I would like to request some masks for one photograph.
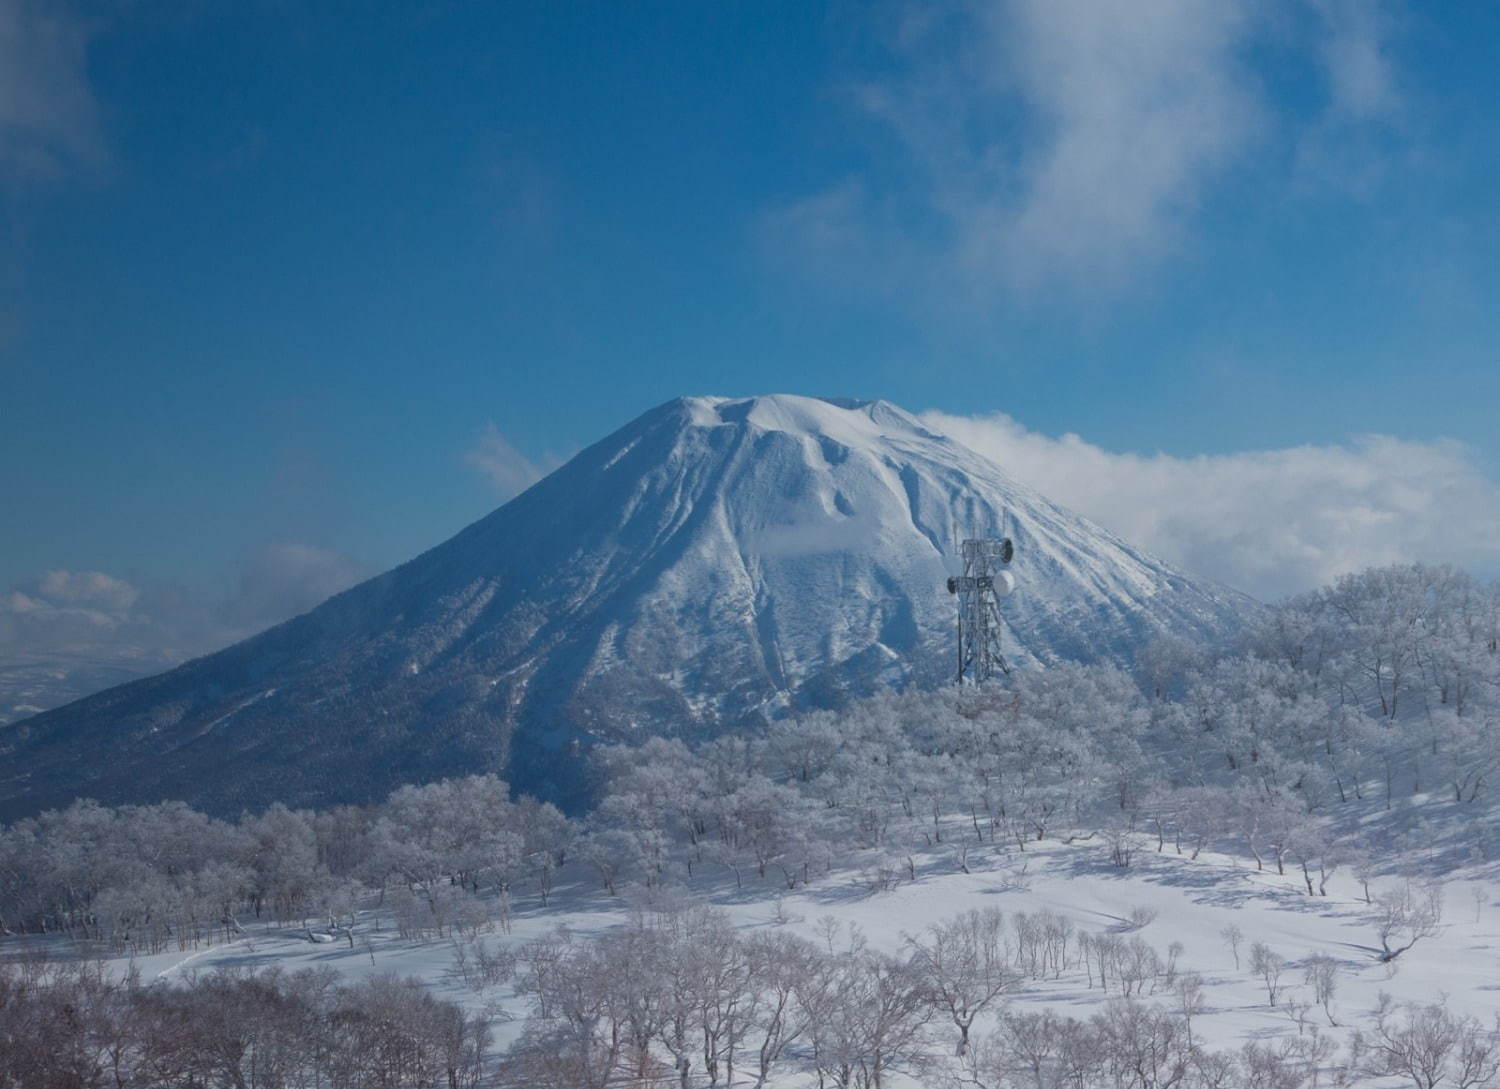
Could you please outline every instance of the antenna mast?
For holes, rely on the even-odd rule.
[[[1010,673],[1000,649],[1001,625],[999,611],[999,597],[1009,594],[1015,587],[1015,578],[1001,567],[1009,564],[1015,552],[1011,538],[997,538],[963,540],[960,548],[965,570],[962,575],[947,578],[947,589],[958,598],[958,658],[957,683],[981,684],[991,679],[997,672]]]

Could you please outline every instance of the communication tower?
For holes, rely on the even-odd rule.
[[[957,597],[958,611],[958,683],[980,684],[991,679],[997,672],[1010,673],[1000,650],[1001,625],[999,611],[999,598],[1010,593],[1015,587],[1014,577],[1002,568],[1010,563],[1014,554],[1013,542],[1008,538],[986,539],[970,538],[960,543],[964,568],[963,575],[948,577],[947,590]]]

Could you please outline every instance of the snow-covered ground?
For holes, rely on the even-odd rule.
[[[820,943],[844,943],[855,926],[876,949],[899,953],[907,936],[971,908],[998,908],[1009,915],[1050,910],[1067,918],[1078,933],[1119,933],[1143,938],[1166,960],[1172,943],[1181,943],[1176,971],[1202,974],[1204,1007],[1191,1023],[1195,1040],[1218,1050],[1317,1030],[1342,1044],[1385,992],[1401,1003],[1444,1002],[1449,1010],[1489,1022],[1500,1007],[1500,908],[1495,869],[1481,842],[1494,820],[1474,807],[1420,799],[1387,814],[1372,802],[1364,820],[1410,842],[1409,826],[1425,827],[1436,849],[1390,857],[1371,885],[1376,892],[1397,883],[1396,862],[1446,870],[1445,909],[1441,928],[1390,964],[1381,962],[1371,906],[1364,902],[1361,884],[1346,868],[1333,874],[1327,896],[1309,897],[1298,873],[1258,872],[1247,859],[1205,852],[1196,859],[1157,848],[1154,837],[1139,833],[1131,866],[1118,869],[1101,839],[1039,843],[1023,853],[986,844],[968,857],[971,873],[958,872],[947,848],[927,855],[915,881],[871,893],[855,857],[804,887],[778,895],[776,883],[749,876],[740,891],[727,874],[705,865],[691,881],[663,890],[627,889],[612,898],[583,869],[566,871],[546,908],[531,896],[517,896],[509,934],[496,927],[480,936],[489,945],[517,947],[561,925],[580,937],[629,923],[633,909],[653,900],[686,898],[719,906],[746,932],[780,927]],[[190,954],[168,953],[134,960],[145,979],[170,979],[220,966],[330,967],[351,978],[392,971],[421,978],[438,993],[492,1019],[497,1051],[519,1037],[529,1005],[509,984],[475,991],[453,972],[454,940],[404,941],[373,904],[361,913],[352,941],[314,943],[299,929],[253,925],[244,940]],[[1028,980],[1009,995],[1010,1008],[1050,1008],[1085,1019],[1120,992],[1115,985],[1106,994],[1078,968],[1044,981]],[[1286,998],[1312,1004],[1312,989],[1303,979],[1304,961],[1315,953],[1334,957],[1341,972],[1331,1009],[1337,1028],[1315,1003],[1298,1027]],[[1249,969],[1249,946],[1261,941],[1286,960],[1277,1007],[1269,1006],[1265,986]],[[1178,1009],[1174,990],[1160,978],[1141,993],[1144,1000]],[[1441,843],[1482,845],[1458,866]],[[934,1023],[934,1052],[951,1051],[951,1027]],[[1222,932],[1232,925],[1243,933],[1239,968]],[[789,1063],[774,1085],[801,1086],[806,1078]],[[1141,908],[1155,917],[1137,929],[1130,920]]]

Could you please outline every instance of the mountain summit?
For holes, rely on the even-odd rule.
[[[1254,604],[1235,591],[1187,577],[1010,478],[993,463],[889,403],[767,396],[747,399],[688,397],[658,407],[583,452],[523,494],[430,551],[254,638],[161,675],[127,684],[0,729],[0,819],[90,796],[115,804],[179,797],[217,813],[270,803],[311,804],[369,800],[398,784],[481,770],[503,771],[519,788],[565,801],[578,795],[588,744],[652,732],[692,735],[761,722],[791,706],[826,706],[884,685],[939,684],[952,674],[955,605],[944,586],[963,537],[1005,534],[1015,540],[1017,592],[1004,602],[1004,649],[1012,667],[1033,668],[1064,659],[1129,661],[1156,634],[1219,642]]]

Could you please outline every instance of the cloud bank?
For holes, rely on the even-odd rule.
[[[138,659],[147,665],[178,660],[200,645],[206,633],[215,627],[208,610],[190,601],[180,592],[164,587],[144,588],[100,571],[49,570],[19,584],[0,596],[0,660],[18,656],[57,653]]]
[[[1364,566],[1416,561],[1454,564],[1486,577],[1500,576],[1500,485],[1486,476],[1465,446],[1449,440],[1422,442],[1371,434],[1346,443],[1187,458],[1110,452],[1071,433],[1056,438],[1035,433],[1007,416],[966,417],[928,411],[922,419],[996,462],[1009,475],[1172,563],[1270,600],[1316,586]]]
[[[297,543],[273,543],[258,550],[245,559],[234,591],[217,599],[165,584],[139,584],[99,571],[49,570],[0,592],[0,724],[63,703],[109,685],[169,668],[191,657],[209,653],[308,610],[368,574],[342,553]]]
[[[306,611],[368,574],[345,554],[300,543],[273,543],[257,550],[244,560],[234,592],[215,599],[166,584],[137,584],[100,571],[50,570],[25,580],[0,595],[0,661],[20,653],[80,653],[139,658],[147,662],[169,662],[212,650]]]

